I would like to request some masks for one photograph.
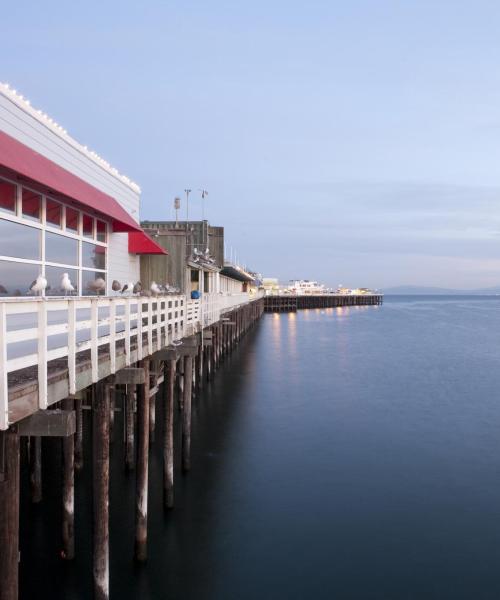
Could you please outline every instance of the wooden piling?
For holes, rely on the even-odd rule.
[[[108,600],[109,596],[109,417],[110,413],[109,396],[104,390],[105,384],[101,382],[92,385],[93,399],[93,425],[92,429],[93,439],[93,506],[94,524],[93,547],[94,600]]]
[[[76,427],[74,442],[74,447],[75,455],[74,464],[75,470],[80,471],[83,467],[83,422],[82,399],[75,399]]]
[[[145,370],[145,383],[137,385],[137,464],[136,487],[136,508],[135,531],[135,558],[141,562],[147,560],[147,518],[148,496],[148,467],[149,445],[149,387],[150,383],[149,370],[149,360],[142,360],[140,366]]]
[[[31,501],[34,503],[39,503],[42,499],[42,441],[40,436],[32,436],[30,442],[30,479]]]
[[[0,600],[18,600],[18,572],[19,550],[19,454],[20,450],[19,437],[8,430],[7,432],[0,432],[0,457],[1,461],[0,482],[0,508],[1,512],[0,521]]]
[[[62,519],[62,540],[63,544],[62,557],[67,560],[73,559],[75,550],[74,539],[74,460],[75,456],[74,449],[74,434],[62,438],[63,464]],[[62,403],[63,410],[71,411],[74,410],[74,403],[73,399],[67,398]]]
[[[116,397],[117,392],[116,390],[116,386],[110,383],[107,387],[109,396],[110,408],[110,422],[109,426],[110,430],[110,443],[114,442],[113,441],[114,435],[115,413]]]
[[[193,362],[193,357],[189,355],[184,357],[184,385],[182,421],[182,469],[187,472],[190,468],[191,427],[191,412],[192,384]]]
[[[165,378],[163,390],[164,406],[164,419],[163,462],[164,505],[167,509],[174,507],[174,433],[173,429],[174,425],[174,390],[176,366],[176,359],[165,361]]]
[[[128,471],[132,471],[135,466],[134,437],[134,414],[136,387],[134,384],[127,384],[125,403],[125,466]]]
[[[153,445],[155,438],[156,416],[156,392],[149,398],[149,443]],[[154,363],[152,360],[151,365],[153,384],[153,388],[156,389],[158,384],[158,365],[156,361]]]

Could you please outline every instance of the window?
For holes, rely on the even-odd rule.
[[[24,188],[22,190],[22,217],[39,222],[41,217],[41,196],[38,194]]]
[[[102,242],[106,242],[106,225],[103,221],[97,220],[96,221],[97,241]]]
[[[25,259],[40,260],[41,242],[41,231],[36,228],[5,220],[0,218],[0,255]]]
[[[0,261],[0,296],[24,296],[30,293],[29,289],[32,283],[38,276],[41,272],[41,265],[14,262],[4,261]]]
[[[16,209],[16,204],[17,186],[3,180],[0,180],[0,210],[6,211],[11,213],[15,213]]]
[[[93,218],[89,216],[84,214],[83,217],[83,236],[91,238],[93,238]]]
[[[210,273],[208,272],[204,272],[204,291],[205,293],[209,293],[210,291],[210,283],[209,285],[210,277]]]
[[[62,224],[62,205],[48,198],[46,200],[46,224],[56,227],[61,228]]]
[[[79,229],[79,212],[72,208],[66,206],[66,230],[76,233],[78,233]]]
[[[78,264],[78,240],[68,237],[47,231],[45,234],[45,260],[48,262],[52,262],[77,266]]]
[[[92,268],[97,269],[106,269],[106,251],[105,247],[93,244],[86,242],[82,242],[82,267]]]

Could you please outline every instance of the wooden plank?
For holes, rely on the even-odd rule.
[[[91,327],[90,331],[91,335],[91,360],[92,382],[97,384],[98,378],[98,304],[96,299],[92,299],[91,304]]]
[[[110,370],[113,375],[116,371],[116,302],[113,298],[110,301],[109,315],[110,325],[109,341],[110,359]]]
[[[39,408],[46,409],[48,404],[47,373],[47,303],[42,301],[38,305],[38,386]]]
[[[145,381],[145,373],[144,368],[127,367],[116,372],[115,377],[115,384],[123,384],[127,385],[132,384],[143,384]]]
[[[73,300],[68,300],[68,367],[69,389],[69,394],[75,394],[76,390],[76,304]]]
[[[8,400],[8,382],[7,359],[6,326],[7,315],[6,304],[0,302],[0,430],[6,430],[9,425]]]

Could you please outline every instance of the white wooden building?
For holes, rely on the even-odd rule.
[[[101,293],[109,292],[112,280],[136,282],[139,278],[139,257],[129,251],[129,232],[141,232],[139,224],[140,188],[94,153],[74,140],[64,129],[47,116],[32,107],[28,101],[4,84],[0,84],[0,296],[28,296],[30,283],[42,272],[48,280],[46,296],[61,295],[60,284],[63,272],[68,274],[78,296],[96,294],[91,282],[98,278],[105,279],[106,287]]]

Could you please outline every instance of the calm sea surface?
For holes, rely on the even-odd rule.
[[[149,560],[144,567],[133,563],[134,475],[123,474],[119,414],[112,452],[111,512],[111,598],[121,599],[282,600],[303,599],[500,599],[500,298],[454,297],[391,297],[380,307],[360,307],[301,311],[296,314],[265,315],[218,372],[214,381],[193,404],[193,471],[184,478],[177,469],[176,509],[165,514],[161,506],[161,443],[155,444],[150,461]],[[44,502],[32,508],[27,500],[27,473],[23,472],[21,598],[91,599],[91,464],[89,455],[77,485],[77,558],[72,565],[60,562],[60,490],[58,445],[49,439],[44,447]]]

